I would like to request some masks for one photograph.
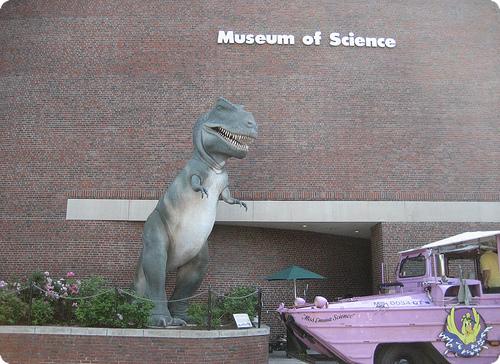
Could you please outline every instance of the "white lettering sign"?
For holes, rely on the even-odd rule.
[[[236,33],[233,31],[227,31],[219,30],[217,41],[218,44],[251,44],[262,45],[266,44],[271,45],[295,45],[295,36],[291,34],[266,34]],[[389,37],[373,37],[356,35],[354,32],[350,32],[346,35],[338,32],[333,32],[329,34],[329,40],[328,44],[333,47],[343,46],[344,47],[357,47],[380,48],[392,48],[396,47],[396,39]],[[307,34],[299,37],[304,45],[309,46],[313,45],[317,46],[321,45],[322,35],[322,31],[317,31],[313,34]]]
[[[396,42],[394,38],[374,37],[365,37],[357,36],[356,38],[354,32],[349,32],[347,36],[343,36],[339,33],[330,33],[330,40],[329,44],[332,46],[341,46],[339,45],[350,47],[368,47],[393,48],[396,46]]]
[[[243,34],[235,33],[232,31],[219,31],[218,38],[218,44],[225,44],[267,44],[291,45],[295,44],[295,38],[293,35],[281,34],[256,34],[258,35],[250,34]]]

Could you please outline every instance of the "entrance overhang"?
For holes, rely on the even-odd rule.
[[[305,230],[338,235],[356,236],[362,238],[370,238],[370,227],[380,222],[476,222],[500,222],[500,202],[448,201],[247,201],[248,211],[237,205],[218,204],[216,224],[235,225],[297,230]],[[156,200],[81,199],[68,199],[66,220],[145,221],[156,205]]]

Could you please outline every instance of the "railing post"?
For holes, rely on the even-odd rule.
[[[114,307],[114,311],[115,319],[118,318],[119,320],[118,312],[118,308],[117,310],[118,304],[118,300],[119,302],[120,295],[119,291],[117,287],[113,287],[114,289],[115,298]]]
[[[262,327],[261,326],[261,322],[262,306],[262,289],[260,288],[259,287],[257,296],[258,302],[258,312],[257,310],[258,316],[258,328]]]
[[[33,283],[31,279],[29,281],[30,288],[29,297],[29,304],[28,321],[29,325],[32,325],[32,309],[33,291]]]
[[[207,322],[208,330],[211,330],[212,326],[212,314],[211,303],[212,305],[211,298],[212,294],[211,285],[209,285],[208,293],[207,312]]]

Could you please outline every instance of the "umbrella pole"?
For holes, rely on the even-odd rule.
[[[294,299],[298,298],[297,297],[296,284],[296,279],[294,279]]]

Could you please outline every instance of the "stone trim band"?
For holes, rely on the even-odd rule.
[[[238,206],[232,206],[225,204],[219,204],[217,211],[217,222],[224,222],[500,222],[500,202],[426,201],[247,201],[248,212]],[[123,221],[144,221],[156,206],[157,200],[107,199],[67,199],[66,220],[100,220]]]

